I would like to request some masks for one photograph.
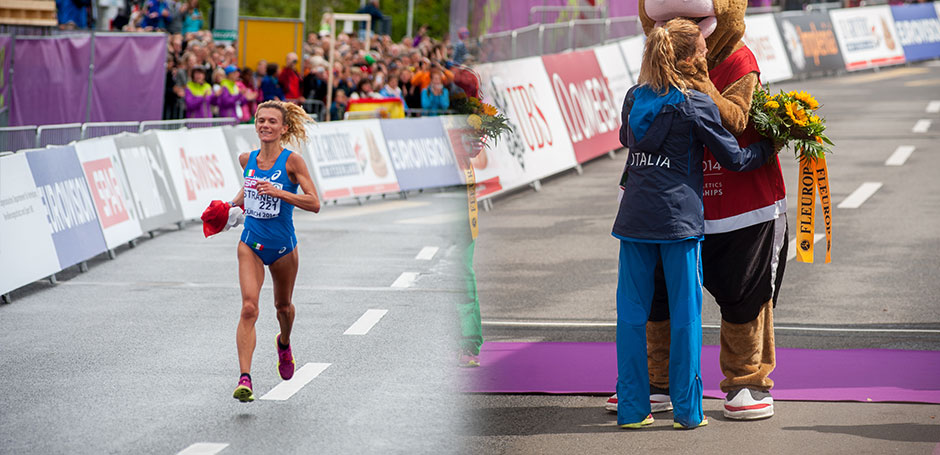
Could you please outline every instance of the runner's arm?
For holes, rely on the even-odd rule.
[[[244,187],[242,186],[230,202],[232,206],[240,206],[244,205]],[[243,153],[239,155],[239,160],[240,166],[244,169],[246,166],[249,159],[249,153]]]
[[[288,159],[286,166],[289,177],[298,182],[304,194],[298,194],[292,193],[282,190],[278,190],[269,185],[259,185],[259,193],[264,194],[270,194],[283,200],[299,208],[316,213],[320,211],[320,203],[314,183],[310,175],[305,162],[299,154],[291,154]]]

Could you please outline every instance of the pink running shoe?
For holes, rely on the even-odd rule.
[[[238,385],[233,394],[233,397],[237,399],[241,402],[249,402],[253,401],[255,397],[254,397],[252,389],[252,384],[250,378],[246,376],[242,376],[239,381]]]
[[[281,345],[279,337],[279,333],[276,338],[276,342],[278,355],[278,369],[280,376],[283,380],[288,380],[292,378],[295,370],[295,363],[290,346],[288,345],[287,349],[282,350],[280,346]]]

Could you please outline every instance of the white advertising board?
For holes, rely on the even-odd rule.
[[[107,137],[76,142],[75,148],[89,187],[98,215],[106,245],[110,249],[136,238],[142,234],[139,218],[130,190],[130,186],[112,137]]]
[[[772,14],[745,15],[746,28],[744,38],[745,43],[755,56],[761,73],[759,78],[763,84],[791,79],[793,75],[789,60],[775,20]]]
[[[514,131],[501,135],[497,145],[486,150],[486,154],[497,162],[500,185],[504,190],[526,184],[576,166],[574,151],[541,58],[533,57],[495,64],[480,65],[477,70],[484,82],[482,89],[485,102],[493,105],[508,117]],[[486,180],[487,173],[485,168],[479,170],[482,175],[477,177],[478,181]]]
[[[632,84],[636,84],[642,61],[643,52],[646,38],[644,34],[633,37],[619,42],[619,43],[629,71],[631,75]]]
[[[19,153],[14,155],[0,156],[0,295],[60,271],[59,263],[53,240],[51,227],[47,221],[48,213],[42,201],[42,195],[34,181],[25,154]]]
[[[321,123],[307,126],[308,141],[304,145],[307,163],[312,163],[312,174],[322,199],[327,200],[395,192],[399,191],[398,181],[389,157],[379,120],[349,120],[348,121]]]
[[[626,64],[620,45],[616,44],[601,46],[594,49],[595,54],[603,75],[606,79],[611,92],[614,96],[616,100],[616,107],[619,111],[622,107],[626,93],[634,83]]]
[[[851,71],[904,63],[905,59],[903,49],[894,25],[894,20],[888,5],[859,8],[849,8],[830,11],[830,17],[843,59],[847,70]]]
[[[158,131],[156,135],[162,150],[180,202],[184,219],[198,219],[212,200],[228,201],[234,197],[242,184],[241,176],[235,173],[234,166],[225,138],[220,128],[203,128],[183,131]]]

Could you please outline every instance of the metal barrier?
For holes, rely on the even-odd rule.
[[[19,126],[15,127],[6,127],[0,128],[0,152],[13,152],[24,149],[34,148],[36,144],[37,134],[37,126]]]
[[[36,148],[43,148],[50,145],[64,145],[82,139],[82,123],[71,123],[73,124],[49,125],[43,125],[38,127],[36,131]]]
[[[447,115],[456,114],[457,112],[453,110],[447,110],[433,109],[429,110],[413,108],[409,108],[406,114],[407,117],[420,117],[424,116]]]
[[[530,8],[529,17],[529,24],[539,24],[547,22],[568,21],[576,14],[585,13],[593,13],[596,19],[601,19],[606,17],[606,7],[588,6],[534,6]],[[557,13],[554,19],[549,21],[544,20],[544,13]]]
[[[226,117],[224,118],[219,118],[187,119],[184,120],[186,127],[191,129],[198,128],[204,128],[220,126],[233,126],[239,123],[238,119],[233,117]]]
[[[81,138],[86,139],[119,134],[125,132],[135,133],[139,131],[139,122],[130,121],[132,122],[102,122],[86,123],[81,126]]]
[[[513,30],[485,35],[477,39],[477,47],[474,51],[481,62],[492,62],[558,53],[570,50],[601,44],[642,33],[642,28],[638,16],[626,16],[624,17],[577,20],[551,24],[535,24]]]
[[[325,107],[325,103],[319,100],[315,99],[307,99],[302,102],[305,111],[316,121],[319,121],[324,118]]]

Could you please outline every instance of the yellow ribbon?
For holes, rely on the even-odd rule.
[[[826,256],[825,263],[831,263],[831,238],[832,216],[830,191],[827,166],[825,158],[818,159],[814,157],[801,157],[800,162],[800,171],[798,199],[798,220],[796,241],[797,262],[814,263],[815,207],[816,191],[818,188],[826,231]]]
[[[468,159],[467,168],[464,170],[466,179],[468,203],[469,222],[470,226],[472,239],[476,239],[478,235],[478,208],[475,185],[475,173],[472,165]]]

